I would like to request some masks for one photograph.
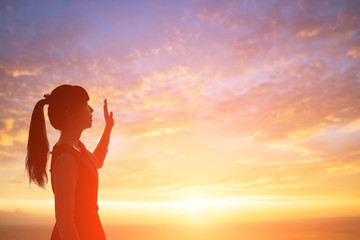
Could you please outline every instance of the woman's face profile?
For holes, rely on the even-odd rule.
[[[84,129],[93,127],[92,126],[92,114],[93,110],[88,103],[89,102],[85,102],[85,103],[81,105],[81,107],[79,111],[79,117],[84,124]]]
[[[77,110],[72,113],[71,112],[69,124],[75,125],[78,129],[82,130],[93,127],[92,126],[92,118],[93,108],[87,103],[89,102],[82,102]]]

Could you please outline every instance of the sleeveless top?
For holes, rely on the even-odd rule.
[[[97,201],[98,185],[98,174],[97,169],[92,161],[88,152],[83,144],[79,143],[82,152],[75,150],[72,146],[65,144],[55,145],[52,152],[50,172],[59,155],[65,152],[72,154],[77,163],[78,169],[78,177],[75,192],[74,215],[74,219],[79,238],[82,240],[105,240],[106,238],[99,218]],[[51,240],[61,240],[56,223],[52,233]],[[53,192],[54,192],[53,175],[51,172],[51,180]]]

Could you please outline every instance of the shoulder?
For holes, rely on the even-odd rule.
[[[52,164],[56,163],[54,162],[59,162],[58,159],[64,159],[61,161],[67,161],[74,160],[76,159],[78,154],[76,150],[74,148],[67,144],[61,144],[57,143],[53,148],[51,153],[52,155]]]
[[[61,154],[65,152],[70,153],[74,153],[74,151],[76,151],[73,147],[68,144],[62,143],[58,143],[53,147],[52,152],[53,157],[56,157]]]
[[[77,161],[75,157],[72,153],[64,151],[64,152],[59,153],[53,160],[52,163],[52,168],[51,166],[52,171],[62,170],[69,171],[77,170],[78,166],[77,165]]]

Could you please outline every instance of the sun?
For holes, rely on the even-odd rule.
[[[193,199],[195,200],[191,200],[180,202],[179,201],[180,208],[183,209],[184,216],[186,216],[187,220],[192,223],[200,223],[204,220],[204,216],[206,212],[206,211],[209,207],[208,201],[201,199]]]
[[[173,207],[180,212],[184,219],[183,220],[188,223],[198,224],[203,223],[209,223],[215,220],[214,218],[220,213],[223,213],[229,209],[234,203],[228,200],[218,199],[191,198],[191,199],[175,202],[173,203]]]

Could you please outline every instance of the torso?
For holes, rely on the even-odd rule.
[[[60,155],[65,152],[70,153],[76,160],[78,171],[75,195],[74,218],[80,239],[89,239],[103,240],[105,237],[99,218],[97,211],[98,209],[97,203],[98,181],[98,172],[88,152],[83,144],[80,144],[80,151],[67,144],[57,144],[52,150],[51,169]],[[51,172],[52,187],[54,192],[53,176],[54,172]],[[54,229],[55,232],[56,225]]]

